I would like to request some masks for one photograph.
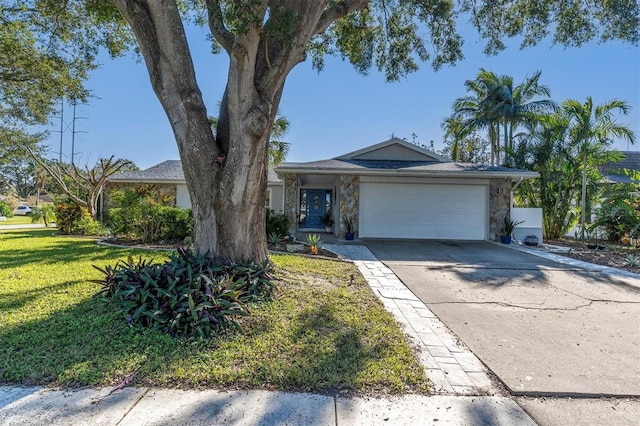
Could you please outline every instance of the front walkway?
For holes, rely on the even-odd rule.
[[[446,395],[496,395],[498,390],[489,377],[486,368],[473,353],[466,348],[457,338],[398,278],[394,273],[381,262],[364,245],[350,245],[324,244],[323,248],[355,263],[374,293],[378,296],[385,306],[404,327],[406,333],[420,350],[420,359],[426,370],[434,393]]]

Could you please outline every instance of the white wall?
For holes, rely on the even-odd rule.
[[[283,185],[268,185],[271,192],[270,203],[270,208],[279,213],[283,213],[284,201],[284,189]],[[184,209],[191,208],[191,203],[189,193],[186,184],[178,184],[176,187],[176,206]]]
[[[543,244],[542,223],[542,208],[514,208],[511,209],[510,217],[512,221],[524,221],[516,227],[513,233],[513,237],[519,241],[524,242],[525,237],[529,235],[534,235],[538,237],[539,244]]]
[[[191,205],[189,193],[186,184],[177,184],[176,187],[176,206],[185,209],[191,208]]]
[[[283,213],[284,209],[284,185],[269,185],[268,187],[270,191],[270,203],[269,207],[278,213]]]

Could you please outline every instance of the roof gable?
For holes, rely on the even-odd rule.
[[[335,158],[338,160],[371,160],[394,161],[415,161],[448,162],[452,161],[416,145],[397,138],[391,139]]]

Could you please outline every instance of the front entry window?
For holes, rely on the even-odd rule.
[[[300,196],[300,207],[299,228],[319,229],[323,229],[324,225],[322,219],[326,212],[331,210],[331,190],[315,189],[302,189]]]

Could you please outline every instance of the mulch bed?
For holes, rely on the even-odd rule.
[[[143,249],[152,250],[174,250],[178,247],[182,247],[186,246],[180,241],[170,242],[165,242],[162,244],[144,243],[139,240],[118,239],[110,238],[108,239],[102,239],[101,242],[112,245]],[[312,254],[310,250],[309,246],[298,243],[304,247],[301,251],[287,252],[284,249],[284,244],[279,245],[278,247],[270,245],[268,250],[282,253],[306,255],[312,257],[317,257],[333,259],[339,259],[339,256],[329,251],[319,248],[317,254]]]
[[[545,240],[545,244],[570,248],[571,250],[567,252],[556,252],[556,254],[591,263],[620,269],[636,273],[640,273],[640,249],[630,246],[617,243],[607,242],[599,242],[595,244],[590,243],[584,244],[578,241],[571,239],[562,239],[558,240]],[[631,266],[626,258],[631,255],[638,257],[638,266]]]

